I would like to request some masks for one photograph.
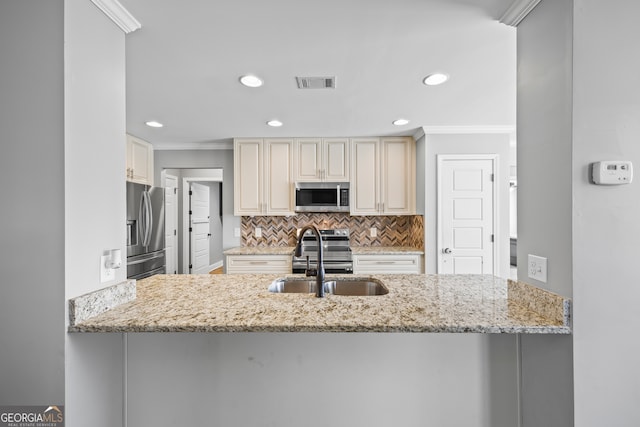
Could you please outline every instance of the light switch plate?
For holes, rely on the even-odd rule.
[[[371,227],[370,230],[370,237],[374,238],[377,237],[377,228],[375,227]]]
[[[239,227],[235,227],[234,230],[234,237],[240,237],[241,235],[240,229]]]
[[[107,256],[102,255],[100,261],[100,283],[103,283],[115,280],[115,269],[108,268],[105,266],[107,258],[110,258]]]
[[[528,257],[528,277],[545,283],[547,282],[547,258],[529,254]]]
[[[261,227],[256,227],[254,230],[254,236],[257,238],[261,238],[262,236],[262,231]]]

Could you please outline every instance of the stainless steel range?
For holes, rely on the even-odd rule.
[[[322,237],[323,251],[324,258],[323,262],[326,273],[353,274],[353,268],[352,253],[350,247],[350,239],[349,229],[325,229],[319,230]],[[317,266],[318,252],[317,240],[314,234],[308,230],[303,237],[302,242],[302,255],[299,257],[293,257],[293,273],[304,273],[308,262],[313,269]]]

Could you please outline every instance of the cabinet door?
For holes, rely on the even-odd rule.
[[[367,139],[351,139],[351,176],[350,199],[350,207],[351,215],[379,215],[379,152],[378,148],[379,140],[375,138]]]
[[[296,174],[295,181],[308,182],[314,182],[321,181],[322,161],[322,143],[320,139],[298,139],[296,142],[295,158],[296,168]]]
[[[340,182],[347,182],[350,180],[349,171],[349,139],[323,139],[323,178],[325,181]]]
[[[143,140],[127,135],[127,180],[133,182],[145,184],[149,185],[153,185],[153,150],[151,144]]]
[[[270,215],[294,215],[293,202],[293,182],[292,178],[293,154],[293,141],[290,139],[268,139],[264,141],[265,170],[264,193],[264,200],[266,204],[266,209],[265,214]]]
[[[234,141],[234,215],[241,216],[261,215],[262,211],[263,189],[263,168],[262,139],[252,139],[250,140],[238,140]]]
[[[381,210],[383,214],[392,215],[408,215],[415,214],[415,149],[414,141],[410,138],[383,138],[380,145],[381,151]]]

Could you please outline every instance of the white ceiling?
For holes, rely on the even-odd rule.
[[[127,66],[127,132],[152,142],[156,148],[189,148],[214,146],[236,137],[410,135],[421,127],[507,127],[515,125],[516,69],[516,29],[496,21],[513,1],[506,0],[225,0],[120,0],[143,27],[126,36]],[[337,76],[337,89],[298,90],[295,76]],[[435,71],[445,71],[451,79],[442,86],[429,87],[422,84],[422,78]],[[254,89],[242,86],[237,79],[248,72],[264,78],[264,86]],[[271,128],[265,123],[274,117],[285,123],[281,128]],[[159,129],[148,128],[144,122],[155,119],[166,125]],[[390,123],[399,117],[410,120],[409,126],[397,127]]]

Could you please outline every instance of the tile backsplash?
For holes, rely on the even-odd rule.
[[[290,217],[270,216],[249,217],[243,216],[241,220],[241,246],[295,246],[297,229],[312,224],[322,229],[331,228],[350,228],[351,246],[409,246],[424,249],[424,216],[351,216],[347,214],[333,213],[315,213],[313,214],[298,214]],[[377,237],[370,237],[370,230],[374,226],[377,230]],[[255,228],[261,228],[262,236],[258,238],[254,235]]]

